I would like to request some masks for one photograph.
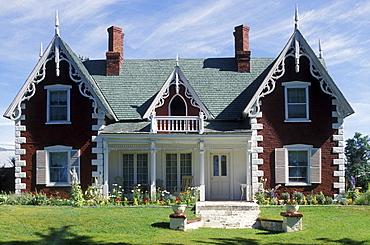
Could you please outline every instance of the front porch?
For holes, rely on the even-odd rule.
[[[153,201],[155,200],[158,187],[171,193],[175,193],[174,186],[181,186],[182,176],[193,176],[193,186],[199,188],[200,192],[199,201],[212,200],[223,200],[227,201],[234,200],[253,200],[253,190],[258,188],[257,178],[252,178],[251,153],[248,142],[250,137],[243,135],[204,135],[172,134],[142,134],[138,135],[104,135],[103,146],[103,193],[107,197],[112,190],[112,183],[121,184],[126,191],[130,191],[138,186],[147,191]]]

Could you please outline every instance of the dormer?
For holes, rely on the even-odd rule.
[[[144,115],[144,119],[149,118],[151,119],[151,132],[153,133],[162,132],[203,133],[203,120],[212,118],[212,117],[199,98],[181,70],[178,64],[178,58],[176,61],[176,66],[164,84],[154,100]]]

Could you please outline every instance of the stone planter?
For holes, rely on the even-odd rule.
[[[175,214],[182,214],[185,210],[187,206],[186,204],[175,204],[173,205],[172,206],[172,210],[173,210]]]
[[[298,211],[299,207],[299,205],[295,205],[287,204],[285,206],[287,212],[290,213],[294,213]]]

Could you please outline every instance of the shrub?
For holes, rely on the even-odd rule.
[[[329,197],[328,195],[325,199],[325,203],[326,205],[330,205],[333,204],[333,198]]]
[[[290,200],[290,194],[288,193],[282,193],[281,196],[282,194],[282,198],[285,202],[289,200]]]
[[[294,200],[298,202],[299,205],[300,203],[300,205],[304,203],[303,201],[304,199],[304,194],[300,192],[294,192],[293,195]]]
[[[325,202],[325,197],[323,193],[321,191],[320,194],[316,195],[316,197],[318,204],[319,204],[323,205]]]
[[[306,196],[307,204],[309,205],[313,204],[313,202],[314,196],[311,194],[310,194]]]
[[[340,198],[338,201],[339,204],[343,205],[347,205],[349,201],[347,200],[349,199],[344,198]]]
[[[370,203],[370,190],[369,188],[366,192],[360,195],[359,196],[354,202],[354,204],[359,205],[369,205]]]

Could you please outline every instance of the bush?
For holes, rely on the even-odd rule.
[[[370,205],[370,190],[369,188],[366,192],[358,196],[356,200],[355,199],[354,204],[359,205]]]
[[[282,194],[282,198],[286,203],[289,199],[290,201],[290,194],[288,193],[282,193],[281,196]]]
[[[327,196],[325,199],[325,203],[326,205],[330,205],[333,204],[333,198]]]
[[[293,195],[294,200],[296,200],[300,206],[302,204],[304,203],[303,199],[304,201],[304,194],[300,192],[294,192]]]
[[[320,194],[316,195],[316,199],[319,205],[320,204],[322,205],[325,204],[325,197],[323,193],[321,191]]]

